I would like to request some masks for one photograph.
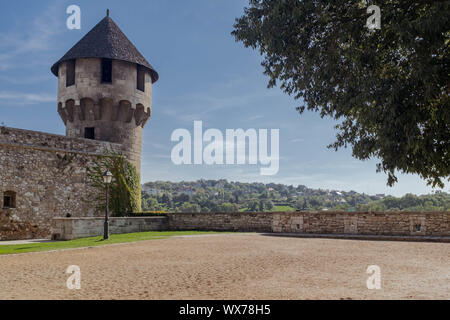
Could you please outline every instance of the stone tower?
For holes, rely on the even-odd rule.
[[[123,153],[140,173],[142,146],[142,131],[151,114],[152,84],[158,80],[158,74],[148,62],[128,39],[110,17],[108,12],[107,16],[102,20],[76,44],[57,62],[51,68],[52,73],[58,77],[58,112],[66,126],[66,136],[106,141],[121,144]]]

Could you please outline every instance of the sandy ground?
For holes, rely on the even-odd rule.
[[[0,299],[450,299],[450,243],[404,242],[291,238],[266,235],[233,234],[173,238],[101,247],[40,253],[0,256]],[[368,290],[366,286],[368,265],[377,265],[381,268],[382,290]],[[69,290],[66,285],[69,275],[64,272],[69,265],[78,265],[81,270],[81,290]]]

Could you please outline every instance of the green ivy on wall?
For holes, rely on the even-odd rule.
[[[109,187],[109,210],[113,216],[123,216],[129,213],[142,211],[141,206],[141,188],[139,175],[135,167],[121,154],[111,149],[106,149],[103,155],[94,159],[92,166],[87,168],[87,173],[90,185],[99,191],[92,199],[85,199],[94,206],[97,212],[105,212],[105,199],[106,187],[103,181],[103,174],[107,169],[112,173],[113,177],[112,181]]]

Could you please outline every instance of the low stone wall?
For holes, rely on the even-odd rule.
[[[450,236],[450,212],[432,212],[428,213],[408,212],[363,213],[335,212],[331,212],[321,213],[292,213],[288,215],[282,214],[275,214],[273,219],[272,228],[274,232],[322,233],[345,234],[378,235],[394,235],[441,236]]]
[[[386,212],[382,213],[344,212],[285,212],[263,213],[238,213],[167,213],[165,217],[142,217],[110,218],[110,233],[127,233],[147,231],[186,230],[203,230],[252,232],[314,234],[359,235],[404,236],[423,236],[450,237],[450,212]],[[104,218],[54,218],[52,225],[52,237],[56,239],[67,240],[84,237],[98,236],[103,234],[103,226]]]
[[[52,239],[57,240],[70,240],[80,238],[98,236],[103,235],[104,231],[104,218],[98,217],[94,217],[90,218],[54,218],[52,221]],[[139,232],[152,231],[162,231],[168,229],[167,221],[167,217],[113,217],[109,219],[109,226],[110,234],[118,234]]]
[[[239,212],[235,213],[168,213],[168,223],[170,230],[206,230],[229,231],[268,232],[272,232],[273,213],[244,213]]]
[[[169,229],[174,230],[212,230],[235,231],[276,232],[299,233],[330,234],[388,235],[397,236],[450,236],[450,212],[369,212],[277,212],[273,213],[167,213]]]

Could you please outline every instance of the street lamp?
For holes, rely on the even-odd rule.
[[[104,240],[110,239],[109,238],[109,223],[108,219],[109,211],[109,203],[108,199],[109,193],[109,184],[111,183],[112,179],[112,173],[108,170],[104,172],[103,176],[103,180],[106,186],[106,210],[105,214],[104,231]]]

